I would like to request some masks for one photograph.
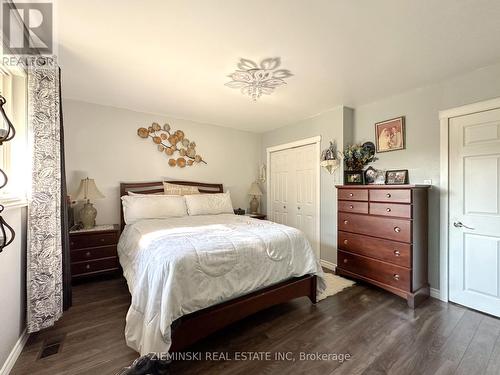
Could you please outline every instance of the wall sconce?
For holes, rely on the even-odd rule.
[[[320,166],[327,170],[332,175],[338,169],[340,165],[341,155],[337,150],[336,142],[335,140],[330,142],[330,147],[322,151],[321,157]]]
[[[257,181],[261,183],[265,183],[266,181],[266,166],[265,164],[261,164],[261,166],[259,168],[259,175],[257,179]]]

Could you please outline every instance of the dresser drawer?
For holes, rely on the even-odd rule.
[[[375,238],[362,235],[339,231],[338,234],[338,248],[352,253],[375,258],[401,266],[409,268],[411,267],[411,245],[409,244]]]
[[[411,243],[411,221],[409,220],[380,217],[356,214],[351,214],[339,212],[338,226],[339,230],[353,233],[364,234],[376,237],[403,242]]]
[[[370,192],[370,201],[384,202],[407,203],[411,203],[411,196],[412,192],[408,189],[371,189]]]
[[[111,245],[117,244],[118,240],[118,236],[116,232],[112,232],[108,233],[98,233],[92,234],[88,233],[75,235],[70,235],[70,247],[72,250],[93,247]]]
[[[359,275],[405,291],[411,291],[411,271],[408,269],[369,258],[342,251],[338,251],[338,266],[342,269]]]
[[[369,206],[369,210],[370,214],[394,217],[411,218],[412,210],[412,206],[409,204],[404,204],[382,203],[374,203],[370,202]]]
[[[340,211],[347,212],[362,213],[367,214],[368,212],[368,202],[348,201],[338,201],[338,210]]]
[[[119,268],[118,263],[118,259],[116,256],[111,258],[107,258],[103,259],[84,262],[72,263],[71,268],[72,276],[77,276],[102,271],[115,270]]]
[[[89,260],[94,260],[104,258],[113,257],[117,256],[116,244],[111,246],[107,246],[101,247],[91,248],[80,250],[71,250],[71,262],[77,262]]]
[[[369,200],[368,199],[368,190],[366,189],[339,189],[338,194],[338,199],[343,200],[365,201]]]

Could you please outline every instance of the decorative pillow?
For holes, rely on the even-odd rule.
[[[184,197],[180,196],[150,195],[142,196],[122,196],[124,218],[125,224],[131,224],[142,219],[158,219],[172,217],[180,217],[188,215]]]
[[[187,186],[175,184],[172,184],[167,182],[163,182],[164,190],[164,194],[167,195],[185,195],[200,194],[200,193],[197,187],[193,186]]]
[[[233,208],[231,200],[230,193],[226,192],[227,193],[205,194],[191,195],[187,195],[184,197],[185,199],[188,212],[189,215],[206,215],[215,214],[230,213],[234,214]]]

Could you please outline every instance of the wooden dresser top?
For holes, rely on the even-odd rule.
[[[404,185],[381,185],[372,184],[370,185],[336,185],[336,188],[341,189],[427,189],[431,187],[431,185],[417,184],[412,185],[408,184]]]

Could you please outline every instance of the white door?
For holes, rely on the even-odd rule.
[[[308,145],[272,152],[270,156],[270,186],[271,209],[269,220],[300,229],[306,236],[315,252],[319,256],[319,241],[318,210],[319,204],[317,195],[319,148],[317,144]]]
[[[271,153],[270,166],[270,179],[271,201],[271,213],[269,220],[286,225],[294,226],[294,223],[289,219],[293,219],[293,215],[289,216],[289,203],[292,193],[290,189],[294,184],[290,181],[293,177],[293,173],[291,171],[291,163],[288,163],[292,153],[291,149],[279,151]]]
[[[500,317],[500,108],[450,119],[449,126],[450,163],[449,170],[450,185],[449,198],[449,240],[450,300],[454,302]]]
[[[316,224],[317,204],[316,199],[317,169],[317,163],[319,163],[319,158],[316,151],[316,145],[312,144],[294,149],[294,169],[295,175],[294,188],[291,190],[293,194],[290,204],[293,204],[293,210],[295,215],[294,226],[299,229],[305,234],[314,250],[319,254],[319,247],[316,236]]]

